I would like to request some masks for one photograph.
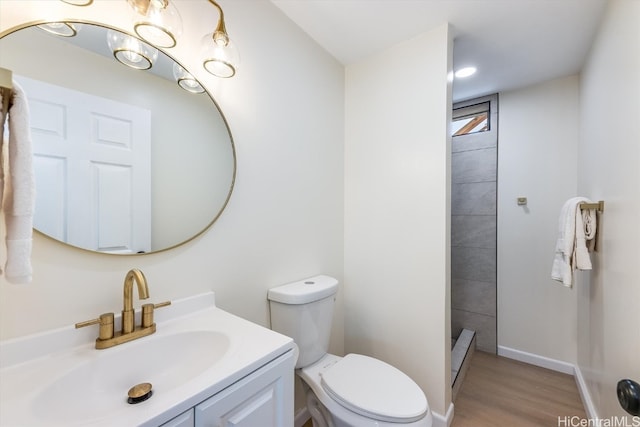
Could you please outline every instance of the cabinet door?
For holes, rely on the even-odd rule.
[[[195,420],[194,419],[194,409],[189,409],[189,410],[181,414],[167,422],[161,425],[160,427],[194,427]]]
[[[195,427],[282,427],[293,426],[293,390],[294,360],[291,351],[277,359],[195,407]]]

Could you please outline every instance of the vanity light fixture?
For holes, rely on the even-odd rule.
[[[235,44],[231,41],[225,28],[224,15],[221,7],[213,0],[208,1],[216,7],[219,13],[219,18],[217,26],[214,32],[206,35],[204,39],[203,54],[204,58],[203,65],[208,72],[218,77],[227,78],[234,76],[239,62],[239,54]]]
[[[135,11],[133,22],[133,27],[135,32],[141,39],[154,46],[162,48],[171,48],[176,46],[178,37],[182,34],[183,23],[178,10],[170,0],[127,0],[128,5]],[[212,75],[223,78],[228,78],[235,75],[240,58],[236,46],[230,39],[225,26],[224,14],[220,5],[215,0],[208,0],[218,11],[218,22],[214,31],[204,36],[202,49],[203,61],[203,67]],[[143,69],[149,69],[157,56],[157,50],[133,38],[129,38],[140,44],[141,48],[128,48],[136,43],[130,41],[126,42],[114,39],[109,36],[109,42],[115,44],[112,48],[115,57],[121,62],[134,68]],[[77,5],[90,5],[94,0],[60,0],[67,3]],[[73,28],[70,24],[62,23],[55,24]]]
[[[192,93],[203,93],[204,89],[196,79],[188,72],[182,67],[178,63],[174,62],[173,65],[173,74],[179,86],[185,90]]]
[[[127,0],[128,4],[136,13],[134,20],[134,30],[136,34],[146,41],[156,46],[163,48],[170,48],[175,46],[178,38],[182,32],[182,21],[179,13],[176,7],[168,0]]]
[[[117,31],[109,30],[107,33],[107,43],[115,58],[120,62],[132,68],[140,70],[146,70],[151,68],[158,56],[158,50],[150,46],[146,43],[136,38]]]
[[[72,37],[76,35],[80,28],[78,24],[63,22],[52,22],[48,23],[37,25],[38,28],[55,35],[65,37]]]

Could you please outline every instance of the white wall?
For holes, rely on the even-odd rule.
[[[216,24],[216,10],[205,0],[178,0],[177,5],[186,24],[181,43],[170,53],[201,79],[219,103],[227,118],[236,144],[238,163],[238,179],[228,207],[215,225],[206,234],[184,246],[159,254],[127,257],[101,255],[73,249],[36,235],[33,253],[33,283],[24,286],[12,285],[0,277],[0,338],[5,339],[63,326],[94,317],[103,312],[121,310],[123,276],[132,267],[141,267],[149,281],[151,301],[163,301],[214,289],[219,307],[263,325],[268,325],[267,288],[320,273],[331,274],[342,280],[343,262],[343,119],[344,70],[342,66],[314,43],[267,0],[221,1],[230,34],[240,49],[242,61],[237,78],[221,81],[199,70],[197,45],[183,40],[198,40]],[[1,1],[0,6],[0,32],[29,21],[45,18],[82,18],[95,21],[107,19],[115,26],[129,30],[126,2],[98,1],[89,7],[77,7],[58,1]],[[331,350],[342,353],[342,309],[339,301]]]
[[[577,194],[577,158],[579,119],[579,76],[571,76],[529,87],[499,94],[498,186],[498,344],[502,353],[506,348],[571,363],[576,363],[577,323],[577,292],[551,280],[550,272],[555,248],[560,210],[565,200]],[[516,197],[528,197],[527,206],[517,206]]]
[[[383,51],[346,69],[345,196],[345,296],[349,306],[344,315],[346,351],[370,355],[389,362],[411,376],[424,390],[433,411],[443,416],[451,403],[450,374],[450,299],[449,254],[450,138],[447,131],[451,105],[450,82],[446,79],[451,67],[451,44],[448,25],[444,25],[432,31]]]
[[[581,138],[578,157],[578,188],[580,192],[605,201],[605,209],[601,217],[600,230],[600,250],[595,258],[595,269],[593,273],[579,275],[580,284],[578,306],[579,316],[578,365],[585,378],[593,403],[593,413],[603,418],[626,415],[617,402],[615,389],[617,381],[628,377],[640,383],[639,357],[640,353],[640,284],[638,272],[640,257],[638,214],[640,210],[640,16],[640,2],[628,0],[612,0],[609,5],[601,28],[582,74],[581,87]]]

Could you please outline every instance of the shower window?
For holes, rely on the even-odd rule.
[[[484,103],[477,104],[453,110],[451,133],[452,136],[458,136],[487,131],[490,130],[488,115],[490,106],[488,101]]]

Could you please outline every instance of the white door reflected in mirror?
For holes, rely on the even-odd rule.
[[[150,156],[151,114],[148,110],[20,76],[13,76],[27,94],[30,111],[30,121],[37,189],[34,227],[49,236],[74,246],[110,253],[139,253],[151,251],[151,183]]]

